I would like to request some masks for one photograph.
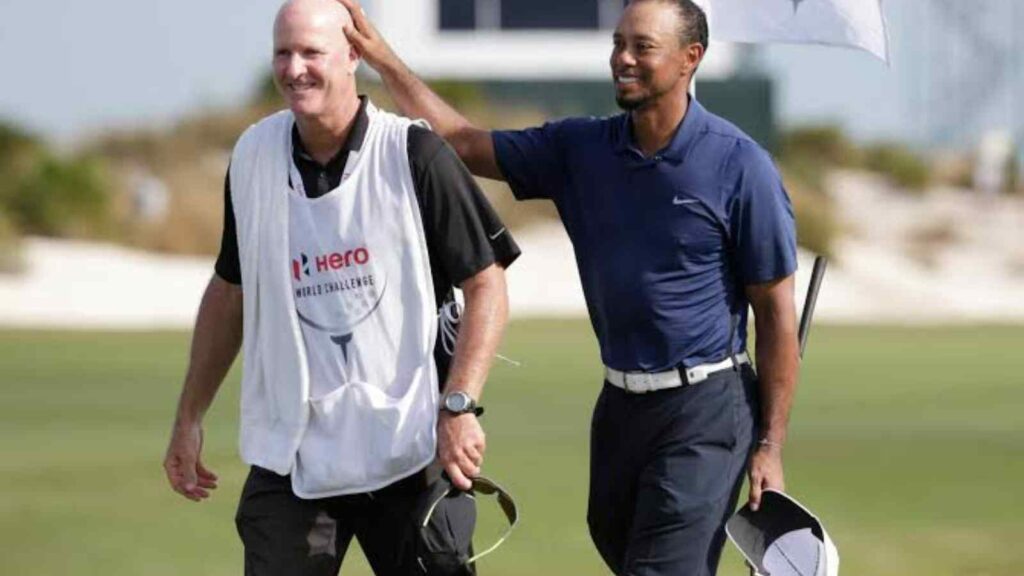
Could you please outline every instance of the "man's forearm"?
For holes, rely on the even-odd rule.
[[[747,288],[755,314],[756,344],[756,362],[760,385],[761,412],[762,416],[760,439],[772,444],[781,446],[786,439],[789,415],[798,379],[799,365],[799,353],[795,307],[793,300],[793,276],[774,283]]]
[[[394,56],[380,64],[378,71],[389,94],[400,111],[406,116],[426,119],[434,131],[447,140],[472,124],[468,120],[448,104],[406,66],[398,57]]]
[[[790,330],[783,322],[755,319],[757,333],[756,354],[759,377],[762,408],[762,426],[760,439],[781,446],[786,440],[789,416],[798,376],[798,351],[795,328]]]
[[[793,299],[794,277],[790,276],[766,283],[746,286],[746,292],[755,315],[757,368],[760,388],[761,414],[759,444],[753,453],[748,468],[750,491],[748,502],[754,511],[759,508],[764,489],[785,490],[782,460],[782,447],[786,439],[789,414],[796,386],[799,366],[795,304]]]
[[[239,350],[242,338],[242,319],[241,288],[214,276],[205,291],[198,314],[192,340],[189,366],[177,409],[176,423],[194,423],[202,420]]]
[[[401,112],[408,117],[425,119],[430,123],[432,130],[447,141],[473,174],[502,181],[504,177],[497,166],[490,133],[477,127],[460,113],[449,105],[407,67],[396,55],[380,64],[378,71],[390,95]]]
[[[452,362],[444,392],[463,391],[476,399],[480,398],[489,370],[501,341],[508,314],[508,303],[504,271],[499,265],[493,265],[464,283],[462,287],[466,303],[457,338]]]
[[[508,312],[507,296],[503,268],[494,264],[462,283],[466,304],[460,324],[452,362],[444,392],[462,391],[475,399],[480,399],[487,376],[502,335]],[[471,479],[479,474],[486,446],[485,435],[477,419],[472,413],[454,414],[442,412],[438,421],[438,459],[455,486],[467,491],[472,485]]]

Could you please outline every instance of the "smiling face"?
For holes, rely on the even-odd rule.
[[[311,119],[328,117],[339,112],[346,98],[354,98],[356,89],[354,75],[358,62],[358,56],[343,34],[343,27],[349,20],[349,15],[340,4],[332,0],[292,0],[284,5],[279,12],[274,27],[274,43],[273,74],[276,87],[296,116]]]
[[[613,37],[614,45],[610,60],[617,104],[625,110],[636,110],[655,105],[662,100],[684,98],[692,75],[703,54],[703,48],[697,43],[683,44],[681,40],[681,15],[672,4],[658,0],[632,1],[623,13]]]

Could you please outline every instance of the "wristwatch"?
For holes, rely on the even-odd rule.
[[[468,413],[472,413],[477,416],[481,416],[484,410],[482,406],[478,406],[475,400],[468,394],[462,391],[454,391],[448,393],[443,396],[441,406],[441,410],[456,415]]]

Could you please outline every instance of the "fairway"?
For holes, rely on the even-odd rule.
[[[1024,473],[1024,387],[1021,376],[1024,327],[860,328],[817,326],[812,334],[793,416],[786,456],[788,490],[822,517],[842,556],[842,574],[849,576],[1011,576],[1024,567],[1024,509],[1020,486]],[[0,537],[5,575],[241,575],[241,549],[232,520],[245,470],[236,453],[239,361],[207,419],[205,462],[221,476],[221,486],[209,502],[195,505],[169,491],[160,465],[188,353],[188,333],[88,333],[0,331]],[[521,507],[522,523],[505,546],[480,564],[483,576],[607,574],[590,543],[585,524],[589,417],[600,383],[600,364],[589,324],[583,320],[532,320],[511,323],[502,352],[523,365],[497,364],[485,393],[488,448],[485,472],[512,492]],[[720,574],[747,576],[730,544]],[[342,574],[370,575],[354,545]]]

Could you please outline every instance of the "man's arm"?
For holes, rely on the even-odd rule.
[[[754,311],[756,336],[756,362],[759,378],[762,420],[759,442],[750,461],[749,474],[750,488],[749,501],[753,509],[757,510],[763,489],[784,490],[782,451],[786,438],[789,414],[798,378],[799,366],[799,353],[794,295],[794,276],[790,276],[775,281],[747,286],[746,293]]]
[[[508,302],[504,269],[499,264],[493,264],[463,282],[461,287],[465,298],[465,309],[461,321],[452,362],[444,392],[462,391],[479,400],[492,362],[501,340],[508,315]],[[471,487],[471,478],[479,474],[485,448],[485,435],[476,417],[473,413],[455,415],[442,411],[438,422],[438,453],[442,465],[455,485],[464,490]]]
[[[369,21],[357,0],[339,0],[351,13],[354,24],[346,27],[345,34],[366,62],[379,73],[389,93],[401,112],[408,117],[427,119],[434,131],[448,141],[473,174],[499,180],[505,180],[498,166],[490,131],[480,129],[446,103],[412,72],[394,52]]]
[[[204,467],[200,459],[203,437],[202,420],[238,352],[242,339],[242,287],[223,280],[215,274],[208,284],[200,305],[192,340],[189,366],[179,401],[171,437],[164,461],[164,470],[173,489],[190,500],[201,501],[209,496],[209,490],[216,488],[216,475]]]

